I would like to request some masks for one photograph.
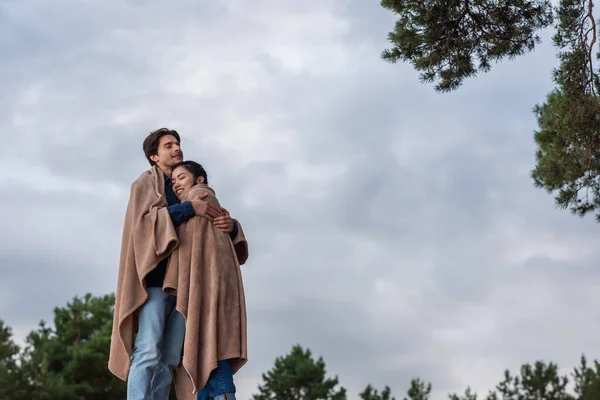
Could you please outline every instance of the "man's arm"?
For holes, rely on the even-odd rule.
[[[186,201],[182,203],[170,206],[168,208],[174,227],[177,227],[191,218],[195,216],[201,216],[213,221],[214,218],[219,216],[222,213],[203,199],[208,195],[205,193],[189,201]]]
[[[231,238],[232,239],[233,239],[237,236],[238,232],[238,224],[237,220],[233,219],[232,218],[233,226],[233,230],[229,234]]]
[[[191,218],[197,215],[191,202],[186,200],[186,202],[168,207],[173,221],[174,226],[177,227]],[[213,222],[218,229],[230,235],[231,239],[233,239],[237,236],[239,229],[237,220],[231,218],[228,211],[221,207],[220,213],[221,215],[214,218]]]
[[[176,228],[188,220],[196,215],[193,207],[191,201],[186,201],[186,202],[169,206],[168,207],[169,212],[174,226]]]
[[[232,239],[236,237],[239,229],[237,220],[231,218],[229,212],[224,208],[222,206],[220,210],[223,214],[220,216],[215,218],[213,222],[215,226],[220,230],[224,232],[229,234]]]

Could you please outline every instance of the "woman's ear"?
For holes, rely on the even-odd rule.
[[[203,176],[201,176],[197,178],[197,183],[204,183],[204,181],[205,181]]]

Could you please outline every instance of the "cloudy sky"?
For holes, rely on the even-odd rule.
[[[51,320],[53,308],[89,291],[100,296],[115,289],[122,224],[131,182],[147,167],[140,145],[147,132],[165,126],[179,130],[186,158],[203,162],[221,202],[242,222],[251,245],[251,258],[243,268],[248,306],[250,363],[236,376],[240,399],[249,398],[274,359],[299,343],[324,357],[330,374],[337,374],[353,399],[369,382],[379,388],[389,384],[400,399],[414,376],[433,382],[435,400],[469,385],[484,393],[502,378],[503,370],[540,359],[556,361],[568,371],[583,352],[593,358],[600,344],[598,314],[600,278],[595,262],[600,255],[596,222],[555,209],[552,197],[533,187],[529,174],[534,162],[533,132],[537,125],[531,108],[551,89],[550,73],[555,61],[549,40],[533,54],[495,66],[492,72],[467,82],[457,93],[439,94],[420,82],[410,65],[388,65],[378,58],[395,18],[374,1],[340,0],[198,2],[183,0],[177,2],[121,0],[5,0],[0,3],[0,146],[1,232],[0,318],[12,326],[19,341],[43,319]]]

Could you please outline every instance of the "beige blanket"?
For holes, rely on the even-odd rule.
[[[158,167],[153,167],[141,175],[132,185],[124,223],[113,323],[108,369],[121,380],[127,380],[135,335],[137,331],[137,321],[139,309],[147,299],[147,292],[144,281],[145,276],[163,259],[169,256],[178,245],[179,241],[168,210],[165,196],[164,175]],[[175,375],[175,387],[178,399],[183,400],[194,399],[192,382],[180,367]],[[240,235],[234,239],[239,249],[246,248],[246,255],[240,252],[241,260],[247,260],[247,248],[244,240],[239,239],[243,234],[240,226]],[[210,223],[205,218],[195,217],[188,224],[199,224],[201,220]],[[193,346],[186,342],[188,353]],[[172,276],[172,272],[168,270],[167,274]]]
[[[234,374],[247,362],[246,315],[245,300],[240,267],[248,258],[248,247],[241,225],[236,238],[232,241],[229,235],[219,230],[207,218],[195,217],[180,226],[178,230],[179,246],[171,255],[164,285],[165,291],[177,294],[177,310],[183,314],[186,319],[186,331],[181,369],[185,369],[191,378],[194,393],[204,387],[212,370],[216,367],[219,360],[229,360]],[[215,206],[220,207],[214,191],[204,184],[198,184],[184,193],[182,201],[190,199],[202,193],[208,193],[207,201]]]

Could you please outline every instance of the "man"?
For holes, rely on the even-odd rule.
[[[127,400],[168,400],[172,380],[172,370],[180,363],[185,332],[185,319],[175,308],[176,299],[162,290],[169,254],[179,245],[175,228],[194,216],[201,216],[213,221],[216,227],[235,238],[238,230],[237,222],[231,219],[226,209],[217,209],[198,197],[180,204],[171,186],[171,167],[183,160],[179,134],[173,130],[162,128],[149,134],[143,144],[143,151],[152,168],[140,176],[132,185],[124,226],[109,363],[109,368],[114,375],[128,382]],[[178,393],[178,398],[185,398],[188,393]]]

